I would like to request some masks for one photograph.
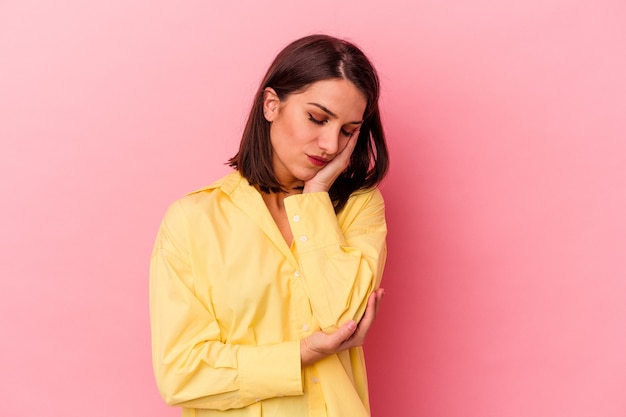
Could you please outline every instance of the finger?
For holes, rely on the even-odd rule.
[[[356,323],[352,320],[350,320],[339,328],[339,329],[330,336],[334,346],[338,346],[340,345],[353,336],[358,327]]]
[[[370,294],[368,301],[367,309],[372,313],[373,319],[376,315],[377,311],[377,306],[379,302],[380,298],[380,290],[377,290]]]
[[[358,137],[358,135],[351,135],[347,142],[346,146],[344,149],[343,153],[346,153],[349,157],[354,149],[355,148]]]
[[[357,136],[353,134],[348,139],[345,146],[344,147],[336,157],[335,159],[339,158],[344,161],[345,165],[349,162],[351,155],[355,148],[358,136]]]
[[[347,349],[350,348],[360,346],[364,343],[366,336],[375,319],[380,301],[384,294],[384,289],[378,289],[370,294],[367,304],[365,312],[355,331],[352,335],[350,339],[345,341],[342,347]]]
[[[375,313],[375,317],[376,315],[377,317],[380,306],[380,304],[385,294],[385,290],[381,288],[379,288],[376,292],[376,298]]]
[[[376,291],[370,294],[368,299],[366,309],[362,318],[359,323],[359,327],[364,327],[369,328],[375,317],[376,313],[376,303],[377,298]]]
[[[375,305],[369,301],[376,300],[375,294],[373,292],[368,300],[365,314],[359,323],[356,330],[350,339],[349,339],[343,344],[343,348],[347,348],[346,349],[355,347],[360,346],[364,343],[366,336],[370,328],[374,321],[374,313]]]

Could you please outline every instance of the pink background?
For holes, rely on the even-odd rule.
[[[0,231],[0,383],[2,416],[177,416],[158,396],[151,371],[147,297],[148,261],[159,220],[169,202],[229,171],[222,163],[235,153],[252,94],[271,59],[289,40],[318,31],[351,38],[365,49],[379,69],[383,84],[382,108],[394,164],[383,186],[388,206],[390,254],[384,284],[388,294],[366,347],[374,416],[623,417],[626,411],[626,4],[621,0],[569,0],[439,1],[202,1],[172,2],[160,1],[0,0]]]

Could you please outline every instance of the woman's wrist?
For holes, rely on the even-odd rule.
[[[324,192],[328,192],[330,187],[326,187],[322,185],[318,184],[305,184],[302,193],[307,193]]]
[[[300,349],[301,367],[303,368],[307,366],[311,365],[315,362],[312,355],[310,350],[307,345],[305,339],[301,339],[300,342]]]

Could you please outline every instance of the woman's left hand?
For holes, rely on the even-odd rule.
[[[357,325],[354,321],[350,321],[341,326],[337,331],[331,334],[327,334],[321,331],[317,331],[300,341],[300,348],[301,362],[302,366],[308,366],[332,354],[363,345],[367,335],[377,315],[380,303],[384,295],[384,289],[380,288],[372,293],[369,297],[364,315]]]
[[[334,182],[338,177],[349,165],[351,155],[355,147],[360,131],[356,130],[349,139],[344,149],[340,152],[311,179],[305,182],[304,186],[303,193],[320,192],[328,192]]]

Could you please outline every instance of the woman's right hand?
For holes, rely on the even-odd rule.
[[[331,334],[327,334],[321,331],[317,331],[300,341],[300,349],[301,363],[303,367],[311,365],[320,360],[332,354],[363,345],[367,334],[374,321],[378,311],[379,306],[384,294],[384,289],[381,288],[370,294],[365,312],[361,320],[358,325],[352,320],[341,326],[338,330]]]
[[[322,192],[328,192],[339,175],[348,167],[352,153],[356,145],[360,132],[360,128],[352,133],[343,150],[339,153],[311,179],[305,182],[304,186],[303,193]]]

